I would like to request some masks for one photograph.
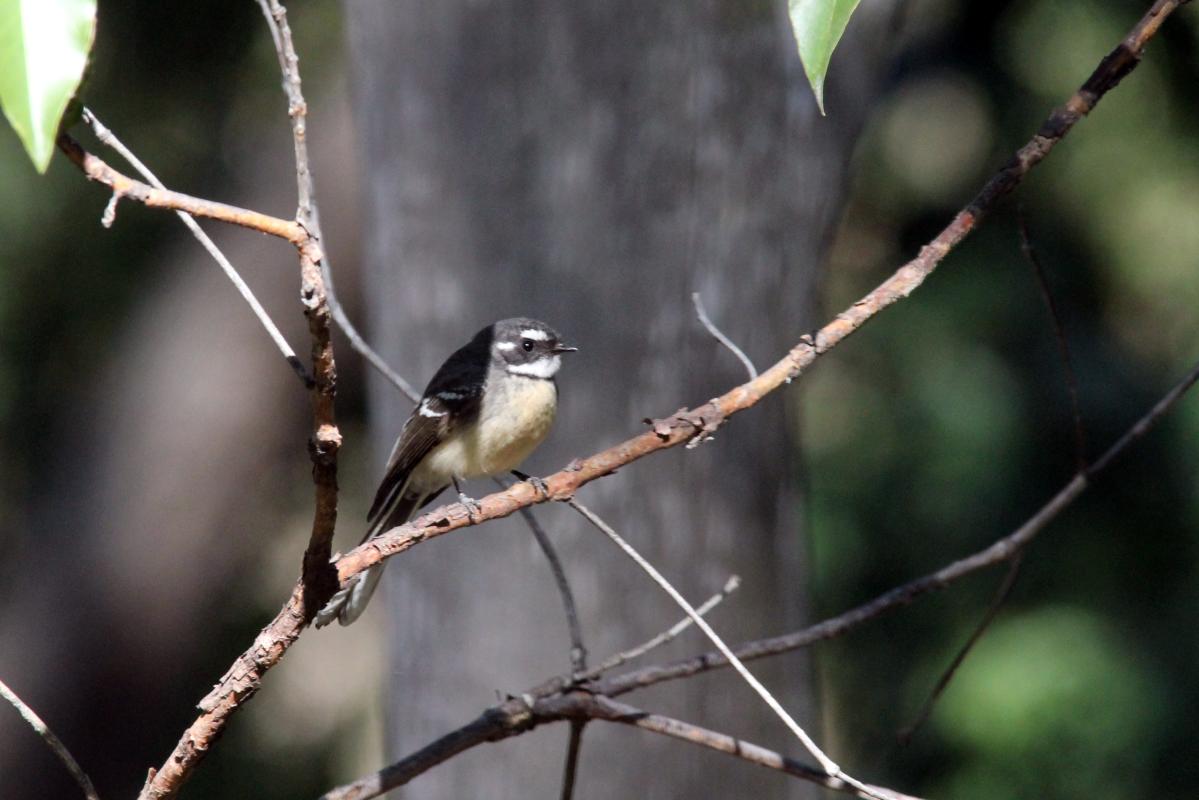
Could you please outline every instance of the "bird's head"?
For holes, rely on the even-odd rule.
[[[499,321],[492,326],[491,353],[493,362],[511,374],[526,377],[548,379],[553,377],[560,367],[562,353],[575,352],[577,348],[564,344],[556,331],[544,322],[527,318],[512,318]]]

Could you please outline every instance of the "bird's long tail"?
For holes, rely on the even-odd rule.
[[[381,578],[386,564],[380,563],[367,569],[353,577],[344,587],[339,590],[317,614],[314,621],[315,627],[322,628],[336,619],[342,627],[353,623],[364,611]],[[434,497],[434,493],[424,495],[404,494],[390,513],[380,518],[371,527],[362,541],[365,542],[381,533],[407,521],[416,510]]]

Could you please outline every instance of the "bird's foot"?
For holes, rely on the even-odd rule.
[[[550,499],[549,489],[544,479],[534,476],[530,476],[522,472],[512,469],[512,473],[518,480],[529,483],[542,498],[546,500]]]
[[[482,508],[475,499],[470,497],[463,492],[457,478],[453,478],[453,484],[457,493],[459,502],[466,508],[470,521],[474,523],[480,522],[482,517]]]

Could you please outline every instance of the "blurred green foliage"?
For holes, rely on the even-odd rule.
[[[980,228],[912,298],[882,316],[814,371],[802,389],[814,589],[820,615],[835,613],[983,546],[1015,528],[1070,478],[1075,460],[1068,394],[1050,318],[1020,247],[1014,202],[1023,204],[1033,241],[1047,269],[1074,355],[1090,457],[1095,459],[1199,358],[1199,140],[1195,14],[1185,8],[1152,44],[1143,63],[1033,174],[1016,197]],[[1041,536],[1028,553],[1015,591],[994,627],[964,664],[926,726],[905,749],[896,740],[985,611],[1003,570],[970,579],[818,652],[837,757],[924,797],[1015,798],[1190,797],[1195,770],[1186,754],[1199,729],[1188,709],[1197,699],[1191,617],[1197,608],[1199,515],[1199,398],[1191,397]],[[918,41],[902,58],[893,91],[868,130],[857,157],[854,195],[829,268],[825,305],[828,315],[856,299],[914,253],[1077,86],[1147,7],[1145,3],[1032,0],[1007,4],[915,3],[909,17]]]

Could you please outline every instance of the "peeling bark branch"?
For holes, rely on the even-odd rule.
[[[337,458],[342,438],[335,419],[336,367],[331,338],[331,314],[322,266],[324,258],[306,147],[306,105],[301,94],[298,65],[284,8],[277,0],[271,0],[267,20],[279,53],[294,140],[298,204],[295,222],[284,223],[290,232],[293,225],[302,235],[291,240],[298,250],[301,283],[300,298],[311,338],[312,385],[311,392],[313,427],[308,446],[314,483],[315,505],[309,542],[303,556],[300,582],[275,621],[260,633],[251,649],[238,658],[223,678],[199,704],[202,714],[184,733],[179,743],[160,769],[151,771],[138,800],[164,800],[175,796],[226,725],[230,716],[259,689],[263,673],[278,661],[337,588],[337,578],[330,561],[338,501]]]

